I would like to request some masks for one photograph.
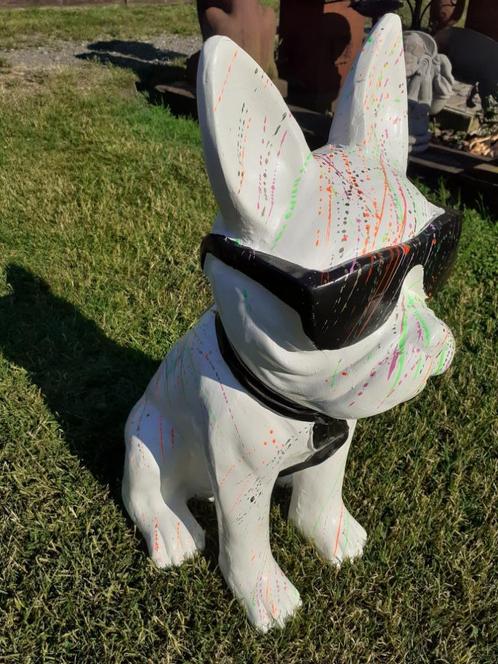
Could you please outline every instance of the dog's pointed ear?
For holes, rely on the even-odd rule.
[[[393,14],[386,14],[373,28],[347,77],[339,97],[329,137],[329,144],[346,146],[361,146],[368,153],[381,153],[396,170],[406,172],[408,153],[408,132],[407,109],[406,76],[400,17]]]
[[[277,89],[256,62],[229,38],[216,36],[205,41],[200,59],[197,78],[197,93],[199,120],[208,174],[227,232],[244,240],[249,240],[263,233],[274,231],[285,214],[293,195],[296,179],[303,176],[303,169],[312,169],[311,153],[300,129]]]

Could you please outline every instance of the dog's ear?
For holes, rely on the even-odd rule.
[[[367,154],[375,155],[381,153],[391,166],[402,173],[406,172],[408,153],[408,137],[406,76],[400,17],[393,14],[386,14],[373,28],[348,75],[339,97],[328,141],[333,145],[354,146],[361,146]]]
[[[252,240],[268,233],[272,234],[288,212],[289,206],[295,198],[296,182],[302,179],[305,171],[314,169],[314,161],[301,131],[277,89],[256,62],[229,38],[216,36],[209,39],[204,44],[199,64],[197,79],[198,112],[207,169],[213,190],[219,206],[226,232],[245,241]]]

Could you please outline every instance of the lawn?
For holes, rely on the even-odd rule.
[[[496,554],[498,549],[496,483],[496,395],[497,227],[485,210],[467,209],[459,256],[452,278],[433,306],[455,332],[459,350],[451,371],[432,382],[419,398],[379,417],[360,422],[346,473],[345,501],[370,535],[363,559],[338,570],[323,563],[284,519],[289,495],[277,490],[272,515],[272,540],[278,561],[301,593],[304,607],[286,629],[262,636],[252,629],[227,589],[217,567],[216,521],[212,505],[197,503],[192,507],[207,531],[207,553],[177,569],[158,571],[149,561],[142,540],[124,514],[120,498],[123,451],[122,430],[126,415],[163,355],[211,301],[198,264],[198,246],[216,211],[204,167],[197,124],[150,105],[134,91],[132,74],[89,62],[79,68],[27,76],[8,69],[0,71],[0,386],[0,662],[170,663],[175,662],[360,664],[365,662],[478,664],[496,663]],[[429,194],[438,201],[444,190]]]
[[[114,5],[99,7],[92,7],[36,8],[20,10],[0,10],[0,48],[16,48],[45,45],[50,41],[64,40],[125,39],[151,37],[165,33],[188,35],[198,31],[198,25],[195,4],[163,6],[159,5],[141,6],[132,6]]]

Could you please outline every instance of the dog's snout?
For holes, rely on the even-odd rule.
[[[451,364],[455,353],[455,343],[454,338],[448,328],[447,333],[440,347],[441,348],[434,359],[432,375],[439,375],[445,372]]]
[[[419,343],[422,341],[421,349],[425,351],[428,361],[432,364],[431,368],[430,375],[438,375],[443,373],[448,369],[452,362],[455,350],[455,343],[453,335],[449,327],[438,318],[434,313],[425,303],[419,302],[419,306],[416,309],[415,322]]]
[[[430,330],[430,340],[429,345],[431,354],[438,354],[447,344],[447,342],[453,339],[452,334],[448,326],[434,316],[434,320]]]

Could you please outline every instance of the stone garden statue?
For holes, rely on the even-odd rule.
[[[420,394],[430,377],[444,372],[452,361],[455,343],[449,328],[431,311],[426,298],[439,287],[454,258],[460,230],[459,217],[432,205],[406,177],[408,146],[406,79],[399,17],[388,14],[377,23],[343,86],[327,144],[313,153],[277,90],[256,63],[228,37],[213,37],[204,44],[198,72],[198,108],[207,169],[219,208],[212,231],[202,242],[201,261],[216,302],[169,352],[127,420],[123,497],[127,510],[145,538],[152,558],[159,568],[180,564],[204,547],[204,532],[187,506],[191,496],[214,497],[218,517],[221,572],[253,624],[262,631],[284,623],[300,606],[299,593],[274,560],[269,541],[269,512],[272,489],[280,476],[293,485],[289,517],[302,534],[311,540],[323,558],[335,564],[362,554],[367,534],[343,503],[342,484],[348,452],[357,420],[375,415]]]

